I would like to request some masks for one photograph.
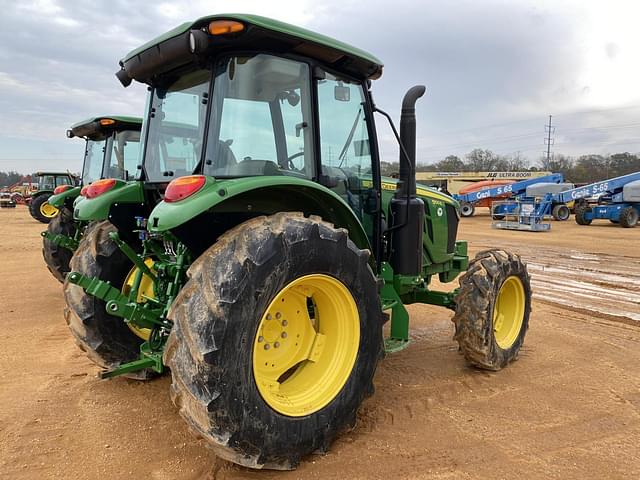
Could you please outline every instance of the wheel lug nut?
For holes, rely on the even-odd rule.
[[[267,314],[266,318],[267,320],[271,320],[272,318],[271,314]]]
[[[285,327],[289,324],[288,323],[287,320],[283,320],[282,322],[282,326]]]
[[[274,344],[274,348],[278,348],[280,346],[279,342],[275,342]]]
[[[286,332],[283,332],[282,331],[281,336],[283,339],[287,337],[287,333]]]
[[[270,346],[268,343],[264,345],[264,349],[267,350],[271,347]]]
[[[278,312],[276,314],[276,319],[280,319],[281,318],[281,314],[282,313]]]
[[[263,342],[264,339],[263,336],[259,336],[258,338],[258,342]]]

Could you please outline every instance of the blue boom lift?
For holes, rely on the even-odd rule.
[[[600,194],[597,205],[591,206],[582,204],[576,208],[575,220],[580,225],[590,225],[594,219],[606,219],[625,228],[631,228],[637,225],[640,214],[640,171],[630,174],[594,183],[578,189],[560,194],[560,201],[566,200],[568,194],[575,200]]]
[[[506,193],[512,197],[518,197],[522,196],[526,193],[527,187],[540,183],[551,184],[558,184],[563,182],[563,175],[558,173],[546,176],[519,181],[508,185],[499,185],[464,194],[454,194],[453,197],[460,202],[460,212],[462,217],[469,217],[473,215],[475,211],[475,204],[484,199],[504,197]]]

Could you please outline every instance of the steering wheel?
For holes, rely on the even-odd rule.
[[[287,161],[288,161],[289,168],[292,170],[300,171],[300,170],[296,168],[293,162],[294,159],[298,157],[302,156],[306,153],[303,151],[299,152],[298,152],[288,157]]]

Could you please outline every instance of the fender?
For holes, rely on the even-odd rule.
[[[267,215],[282,211],[301,211],[308,215],[319,215],[325,220],[333,223],[336,227],[345,228],[349,231],[349,238],[361,249],[371,249],[368,237],[359,219],[345,201],[333,191],[308,179],[282,176],[263,176],[228,179],[216,179],[212,177],[206,177],[205,185],[193,195],[177,202],[160,202],[153,210],[149,218],[148,228],[150,232],[160,233],[177,228],[207,211],[218,212],[231,212],[265,214]]]
[[[73,203],[80,193],[82,187],[74,187],[63,192],[58,194],[55,194],[49,197],[48,202],[51,205],[59,209],[68,204]]]
[[[104,220],[108,218],[112,205],[116,203],[125,203],[138,204],[144,202],[143,183],[138,181],[126,182],[120,180],[116,180],[116,185],[110,190],[97,197],[90,199],[82,197],[82,200],[74,203],[74,219],[84,221]]]

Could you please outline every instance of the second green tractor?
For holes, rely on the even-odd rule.
[[[70,329],[82,347],[102,370],[101,376],[146,379],[171,370],[171,395],[184,420],[220,457],[251,468],[291,469],[313,451],[326,451],[339,432],[355,424],[358,407],[373,391],[374,370],[385,352],[399,351],[410,344],[408,303],[434,304],[454,310],[455,338],[470,365],[497,371],[517,357],[527,330],[531,305],[530,279],[525,265],[517,255],[501,250],[485,250],[469,261],[466,242],[457,240],[459,205],[451,197],[415,184],[416,126],[415,105],[426,89],[413,86],[404,97],[399,128],[400,179],[382,179],[374,113],[389,116],[374,105],[370,89],[383,70],[382,62],[362,50],[308,30],[254,15],[212,15],[182,25],[135,50],[122,59],[117,76],[125,86],[135,80],[150,86],[142,138],[143,149],[135,181],[103,181],[99,194],[76,202],[75,220],[97,222],[81,239],[64,286]],[[431,287],[433,278],[447,284],[459,277],[460,288],[441,292]]]

